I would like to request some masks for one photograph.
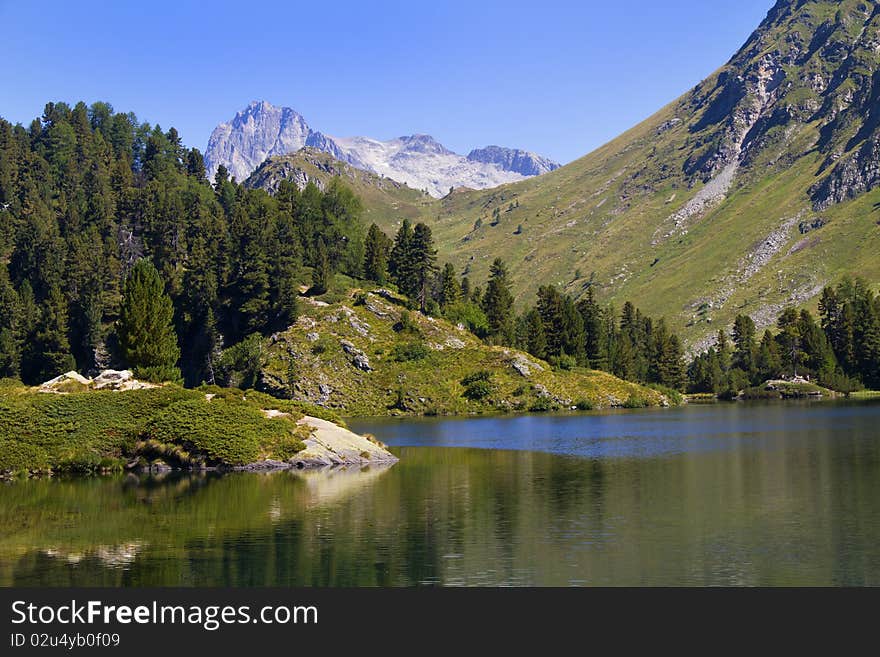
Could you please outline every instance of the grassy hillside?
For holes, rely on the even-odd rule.
[[[261,384],[274,394],[296,398],[334,408],[344,415],[463,414],[556,409],[578,405],[583,409],[668,404],[669,400],[662,394],[602,372],[579,369],[555,371],[546,363],[512,349],[488,346],[467,331],[440,320],[406,310],[402,299],[385,290],[375,292],[355,290],[342,300],[328,304],[320,299],[303,301],[300,319],[287,331],[273,335],[262,354]]]
[[[730,322],[737,313],[752,313],[761,328],[772,322],[783,305],[811,303],[823,286],[851,273],[880,281],[880,194],[876,172],[878,54],[873,45],[880,22],[872,3],[782,0],[734,59],[710,78],[639,125],[584,158],[541,177],[487,191],[456,193],[440,201],[443,211],[426,213],[443,253],[480,281],[496,255],[507,259],[519,297],[530,301],[537,286],[551,281],[578,295],[593,272],[606,300],[632,300],[651,315],[666,315],[692,345]],[[493,226],[492,212],[500,207],[502,219]]]

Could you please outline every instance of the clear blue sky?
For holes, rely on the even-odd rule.
[[[45,2],[0,0],[0,117],[25,124],[40,114],[46,101],[107,100],[119,111],[135,111],[142,120],[178,129],[186,144],[204,149],[211,129],[256,98],[297,109],[314,128],[336,136],[365,135],[385,139],[418,132],[428,133],[459,153],[488,143],[527,148],[567,163],[586,153],[661,108],[727,61],[764,17],[774,0],[653,0],[557,2],[485,1],[388,2],[384,0],[312,2],[152,0],[148,2]]]

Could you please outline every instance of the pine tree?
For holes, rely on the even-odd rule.
[[[545,353],[546,358],[562,355],[563,350],[563,337],[561,329],[563,318],[563,299],[557,288],[553,286],[541,286],[538,290],[537,310],[540,315],[543,325],[546,344]]]
[[[756,328],[752,319],[745,315],[739,315],[735,318],[733,330],[734,351],[732,357],[732,367],[740,370],[745,373],[749,380],[756,384],[757,369],[755,363],[756,353],[756,346],[755,342]]]
[[[777,338],[780,349],[780,354],[784,369],[792,376],[798,376],[798,366],[802,357],[800,328],[798,312],[790,308],[783,311],[776,324],[780,331]]]
[[[829,287],[824,287],[819,303],[819,309],[822,327],[841,366],[846,374],[853,375],[857,374],[857,366],[855,354],[855,343],[853,306],[848,299],[844,299],[833,289]],[[839,289],[843,291],[843,286]]]
[[[412,288],[411,282],[414,274],[412,251],[413,230],[408,219],[404,219],[400,228],[396,234],[389,258],[388,269],[391,280],[401,292],[408,295]]]
[[[420,223],[415,226],[410,247],[411,270],[410,277],[407,281],[405,293],[419,302],[421,312],[425,313],[430,291],[430,285],[436,273],[436,253],[430,228],[425,223]]]
[[[20,321],[19,297],[8,278],[5,265],[0,264],[0,378],[9,377],[18,377],[20,373],[21,359],[18,325]]]
[[[125,282],[124,295],[117,326],[117,333],[123,358],[138,377],[153,381],[177,381],[182,377],[176,365],[181,354],[173,326],[174,311],[171,300],[167,295],[158,272],[150,261],[143,259],[136,263]]]
[[[578,366],[589,366],[586,356],[583,319],[570,295],[563,295],[561,334],[563,354],[573,357]]]
[[[367,280],[373,281],[381,285],[386,282],[390,245],[390,241],[383,231],[373,222],[368,230],[364,245],[364,262],[363,266],[364,276]]]
[[[440,275],[439,290],[439,296],[438,301],[442,310],[444,310],[460,301],[462,295],[462,291],[457,279],[454,266],[450,263],[446,263]]]
[[[464,300],[470,300],[471,296],[471,284],[470,280],[468,276],[463,276],[460,283],[461,297]]]
[[[596,301],[593,287],[591,284],[587,289],[585,296],[578,303],[577,307],[583,319],[585,353],[590,365],[593,369],[605,370],[608,366],[608,355],[605,349],[606,340],[604,334],[605,326],[602,315],[602,310]]]
[[[782,367],[778,346],[776,341],[770,330],[765,330],[759,346],[757,360],[757,368],[760,380],[765,380],[774,379],[780,376]]]
[[[482,300],[482,307],[487,317],[489,328],[488,338],[497,344],[510,345],[513,340],[513,299],[506,266],[502,259],[495,259],[490,269],[490,275],[485,293]]]
[[[798,322],[798,331],[801,338],[801,343],[804,354],[802,363],[808,373],[821,381],[830,380],[835,374],[838,368],[837,362],[827,337],[808,310],[804,309],[800,314]]]
[[[544,329],[544,325],[540,314],[535,308],[526,313],[525,320],[527,328],[526,345],[525,344],[526,351],[539,358],[546,358],[546,352],[547,344]]]
[[[310,295],[318,295],[325,294],[330,287],[332,275],[331,269],[326,247],[322,238],[319,238],[316,253],[316,258],[312,273],[312,285],[309,291]]]
[[[70,351],[70,346],[68,336],[68,311],[67,302],[58,286],[54,286],[50,291],[44,304],[42,318],[33,346],[39,365],[36,375],[38,381],[44,381],[74,369],[75,363]]]

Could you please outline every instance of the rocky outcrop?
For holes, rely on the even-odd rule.
[[[818,211],[824,210],[834,204],[854,198],[863,193],[880,186],[880,133],[871,140],[867,142],[856,152],[838,162],[828,176],[819,183],[812,187],[810,191],[814,209]]]
[[[327,137],[313,131],[302,116],[290,108],[276,107],[264,101],[253,101],[229,122],[218,125],[211,134],[205,154],[205,163],[208,176],[212,179],[221,163],[240,181],[244,181],[268,156],[294,152],[308,145],[322,146],[325,150],[331,148]]]
[[[145,389],[159,387],[155,384],[137,380],[129,370],[118,371],[114,370],[104,370],[92,379],[85,377],[74,371],[68,372],[42,384],[37,388],[38,392],[61,394],[72,392],[90,390],[101,390],[124,391]]]
[[[559,164],[549,159],[528,151],[491,145],[481,149],[472,150],[466,158],[471,161],[493,164],[504,170],[518,173],[524,176],[535,176],[544,174],[559,168]]]
[[[322,419],[306,416],[300,421],[313,429],[312,437],[305,441],[306,448],[290,460],[292,466],[299,468],[328,467],[352,465],[385,464],[397,462],[399,460],[379,443]]]

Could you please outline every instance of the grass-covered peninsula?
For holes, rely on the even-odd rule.
[[[307,414],[338,420],[331,412],[273,398],[260,392],[208,387],[190,390],[174,385],[127,391],[95,390],[67,381],[66,392],[55,394],[37,391],[3,379],[0,393],[0,474],[8,476],[20,473],[89,473],[158,465],[191,469],[235,467],[270,461],[286,462],[305,449],[314,429],[303,421]]]

